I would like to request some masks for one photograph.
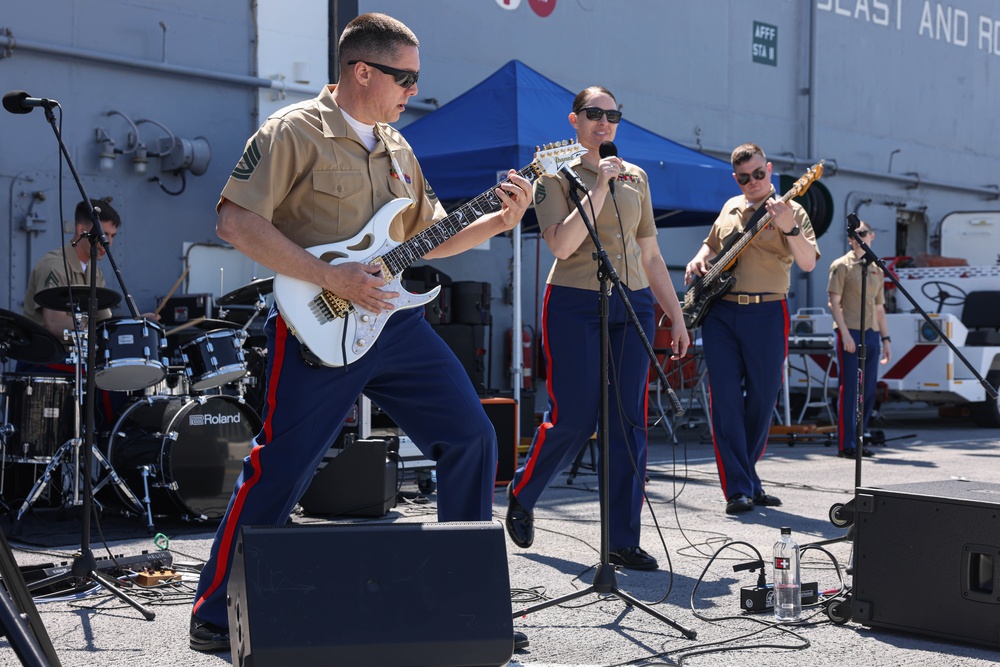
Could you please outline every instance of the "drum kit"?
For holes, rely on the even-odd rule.
[[[247,306],[253,311],[244,325],[231,320],[223,309],[218,320],[199,318],[166,330],[158,323],[144,318],[111,318],[97,323],[95,340],[89,341],[78,306],[89,298],[89,288],[52,288],[36,294],[36,301],[47,309],[75,312],[76,330],[63,332],[65,344],[32,320],[0,308],[0,364],[12,360],[41,371],[4,372],[0,378],[0,503],[12,515],[16,506],[15,531],[26,513],[42,498],[66,507],[80,504],[84,475],[81,460],[87,345],[95,345],[94,383],[100,391],[93,403],[110,408],[106,424],[114,423],[106,433],[95,427],[90,470],[95,503],[113,493],[129,515],[144,517],[151,532],[155,517],[177,517],[188,522],[221,519],[253,438],[259,430],[266,349],[247,346],[249,326],[266,307],[265,297],[272,289],[271,278],[252,282],[218,299],[218,305],[232,309]],[[98,308],[112,308],[118,303],[118,293],[98,287]]]

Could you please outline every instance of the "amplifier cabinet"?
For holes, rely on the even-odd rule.
[[[498,463],[495,481],[496,486],[506,485],[512,480],[518,466],[518,449],[520,437],[518,431],[518,403],[512,398],[494,397],[496,398],[480,398],[481,402],[486,413],[494,427],[496,433],[498,446]]]
[[[857,488],[856,493],[854,582],[851,610],[853,620],[868,626],[879,626],[1000,647],[1000,484],[955,480],[936,482],[890,485],[879,488]]]

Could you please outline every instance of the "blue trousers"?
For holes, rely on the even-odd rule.
[[[784,376],[783,362],[787,354],[789,317],[785,300],[743,305],[733,302],[720,300],[711,306],[702,324],[702,338],[709,381],[714,446],[723,494],[727,500],[741,493],[752,498],[764,491],[754,465],[765,453],[772,414]]]
[[[840,383],[838,406],[838,420],[839,450],[853,450],[857,445],[858,373],[859,359],[857,351],[848,354],[837,340],[838,372]],[[880,356],[880,339],[879,332],[869,328],[865,333],[866,356],[864,374],[863,430],[866,430],[874,407],[877,387],[878,367]],[[859,330],[849,329],[856,346],[860,345],[861,335]]]
[[[235,545],[242,525],[278,525],[286,523],[294,506],[309,485],[317,467],[341,430],[351,405],[362,392],[376,402],[413,441],[426,458],[435,460],[438,473],[438,520],[443,521],[482,521],[491,519],[493,485],[498,457],[495,431],[461,363],[415,308],[392,315],[375,345],[365,356],[344,368],[314,367],[303,362],[299,344],[274,308],[265,326],[268,351],[266,402],[261,433],[256,436],[212,546],[210,556],[202,572],[192,611],[200,618],[227,627],[226,590]]]
[[[514,494],[525,509],[532,509],[551,480],[570,464],[597,429],[600,409],[600,334],[597,292],[558,286],[548,286],[543,309],[543,337],[548,363],[546,388],[549,396],[548,410],[535,434],[525,462],[511,481]],[[607,496],[610,505],[609,546],[612,551],[639,544],[647,449],[648,374],[650,361],[616,291],[609,298],[609,474],[610,492]],[[649,288],[626,292],[647,337],[652,342],[655,329],[653,297]]]

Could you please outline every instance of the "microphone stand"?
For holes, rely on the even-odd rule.
[[[862,265],[861,342],[858,349],[858,399],[856,419],[857,428],[855,450],[855,489],[861,488],[861,480],[863,447],[863,384],[864,364],[866,353],[864,343],[866,284],[866,271],[869,264],[874,263],[895,286],[940,338],[950,348],[963,364],[980,382],[988,396],[995,400],[998,396],[997,391],[976,369],[942,330],[938,325],[906,290],[895,275],[856,232],[861,220],[852,212],[848,217],[848,236],[856,242],[863,252]],[[839,527],[854,526],[856,498],[852,498],[847,504],[834,504],[829,514],[832,523]],[[852,539],[850,530],[846,536],[809,544],[818,546]]]
[[[664,373],[631,305],[618,276],[603,247],[596,231],[585,212],[576,188],[571,185],[570,195],[596,247],[593,257],[597,263],[597,275],[599,283],[600,367],[600,407],[598,436],[600,447],[600,479],[603,492],[599,494],[601,531],[600,562],[597,566],[592,584],[587,588],[514,612],[513,619],[584,596],[592,592],[601,595],[613,594],[627,604],[638,608],[676,629],[689,639],[696,639],[697,632],[685,627],[619,588],[615,567],[610,563],[609,554],[610,550],[609,469],[609,398],[608,394],[609,372],[609,308],[607,283],[609,278],[618,291],[634,326],[661,381],[666,388],[676,415],[683,415],[683,407],[669,386]]]
[[[45,115],[55,134],[62,155],[89,210],[92,228],[87,235],[90,242],[88,318],[87,372],[85,386],[85,437],[83,461],[83,485],[81,545],[69,571],[36,582],[33,588],[44,587],[70,578],[95,581],[111,594],[137,610],[148,620],[154,620],[155,614],[121,590],[114,579],[97,570],[95,557],[90,546],[93,484],[91,474],[92,460],[96,452],[93,440],[95,431],[94,402],[96,389],[95,380],[97,301],[96,269],[98,260],[97,241],[103,246],[120,285],[133,318],[138,318],[138,311],[134,302],[124,286],[124,281],[111,253],[107,238],[64,143],[51,107],[45,106]]]

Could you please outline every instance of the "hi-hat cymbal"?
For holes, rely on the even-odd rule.
[[[10,358],[25,362],[43,364],[53,363],[64,359],[65,355],[64,349],[55,336],[30,319],[7,310],[0,309],[0,358]]]
[[[255,303],[259,297],[264,295],[269,294],[273,291],[273,278],[269,277],[255,280],[228,293],[219,298],[216,303],[221,306],[234,305],[251,305]]]
[[[36,303],[45,308],[58,311],[71,312],[79,306],[81,310],[87,310],[87,303],[89,299],[90,287],[82,285],[68,287],[64,286],[46,289],[37,293],[34,297]],[[121,301],[121,296],[116,292],[108,288],[96,287],[98,309],[107,309],[115,307]]]

